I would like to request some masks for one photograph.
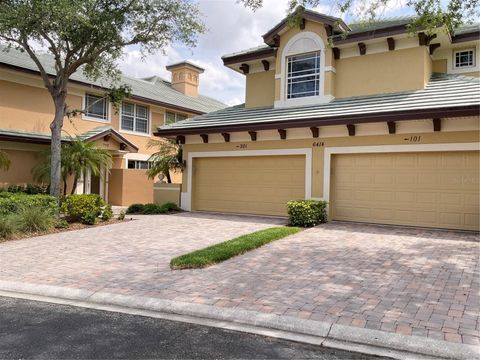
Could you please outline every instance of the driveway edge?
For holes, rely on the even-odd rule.
[[[222,308],[211,305],[196,304],[146,297],[117,294],[47,285],[40,285],[0,280],[0,295],[20,298],[24,295],[35,295],[39,301],[54,302],[64,300],[71,305],[108,310],[128,313],[149,316],[148,312],[155,313],[157,318],[161,314],[177,315],[198,320],[194,321],[200,324],[253,333],[320,345],[328,347],[402,359],[420,358],[418,356],[451,359],[463,359],[468,360],[478,358],[480,354],[478,348],[472,345],[452,343],[415,336],[409,336],[330,323],[310,320],[304,320],[292,317],[231,308]],[[180,318],[175,320],[190,322]]]

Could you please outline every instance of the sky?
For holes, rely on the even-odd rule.
[[[145,77],[157,75],[170,81],[170,73],[165,69],[165,65],[184,60],[190,60],[206,69],[200,77],[200,93],[217,99],[229,105],[236,105],[244,102],[245,82],[244,76],[224,66],[222,61],[221,56],[260,45],[264,42],[261,36],[285,17],[288,0],[265,0],[262,8],[254,12],[233,0],[198,0],[200,8],[207,31],[198,37],[197,45],[194,49],[187,48],[181,44],[171,44],[164,52],[160,52],[150,55],[143,59],[137,48],[127,48],[119,64],[123,74],[134,77]],[[391,0],[388,9],[384,11],[383,16],[400,16],[410,12],[405,6],[406,0]],[[333,5],[322,5],[312,9],[328,15],[343,17],[347,22],[351,20],[349,16],[338,13]]]

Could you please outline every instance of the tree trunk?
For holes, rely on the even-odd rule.
[[[67,192],[67,179],[65,176],[63,179],[63,195],[66,196]]]
[[[165,173],[167,179],[167,183],[171,184],[172,182],[169,170],[168,169]]]
[[[74,181],[72,187],[71,195],[75,194],[75,192],[77,185],[78,179],[78,175],[76,174],[74,174]]]
[[[55,113],[53,121],[50,125],[51,133],[51,159],[50,194],[56,197],[58,203],[60,202],[61,186],[62,175],[61,172],[61,134],[65,112],[65,95],[60,94],[52,96],[55,104]]]

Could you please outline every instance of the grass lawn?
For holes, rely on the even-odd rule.
[[[226,260],[234,256],[239,255],[271,242],[299,232],[302,229],[295,227],[284,227],[278,227],[270,228],[245,235],[202,249],[174,258],[170,262],[171,269],[180,269],[203,268]]]

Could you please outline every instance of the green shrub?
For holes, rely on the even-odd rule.
[[[32,195],[28,195],[24,193],[20,193],[0,192],[0,215],[5,215],[13,213],[17,213],[23,208],[36,207],[40,207],[49,210],[52,214],[56,213],[57,209],[57,205],[56,200],[53,196],[40,194]]]
[[[9,214],[11,215],[0,216],[0,239],[8,239],[12,237],[18,230],[18,215],[16,214]]]
[[[97,217],[101,215],[105,203],[99,195],[95,194],[75,194],[66,196],[62,201],[61,210],[65,215],[66,219],[70,222],[74,222],[79,221],[86,224],[94,224]],[[95,219],[92,222],[92,217]]]
[[[126,215],[125,211],[122,210],[122,212],[121,210],[117,218],[118,220],[122,221],[124,220]]]
[[[172,202],[168,202],[166,203],[161,205],[161,207],[166,211],[164,212],[179,211],[181,210],[178,206],[178,205]]]
[[[55,222],[55,218],[53,213],[48,208],[40,207],[24,207],[19,210],[18,215],[18,224],[20,229],[25,232],[34,232],[45,231],[53,228]]]
[[[29,195],[40,194],[48,194],[48,185],[28,184],[24,185],[11,185],[4,187],[0,188],[0,192],[20,193],[31,194]]]
[[[142,213],[144,209],[144,205],[142,204],[136,203],[138,204],[133,204],[129,206],[126,212],[128,214],[138,214]]]
[[[166,209],[159,205],[152,203],[147,203],[149,204],[145,204],[143,209],[142,214],[146,215],[161,214],[165,213],[168,211]]]
[[[54,226],[57,229],[65,229],[69,228],[69,223],[64,219],[59,219],[55,221]]]
[[[327,213],[326,208],[328,203],[324,201],[308,200],[298,200],[296,201],[289,201],[287,204],[290,225],[294,226],[309,227],[315,226],[321,223],[327,222]]]
[[[102,215],[101,217],[103,221],[107,221],[111,219],[113,217],[113,213],[111,205],[107,204],[103,210]]]
[[[82,224],[93,225],[95,224],[98,217],[98,214],[94,212],[88,212],[84,214],[83,215],[81,219]]]

